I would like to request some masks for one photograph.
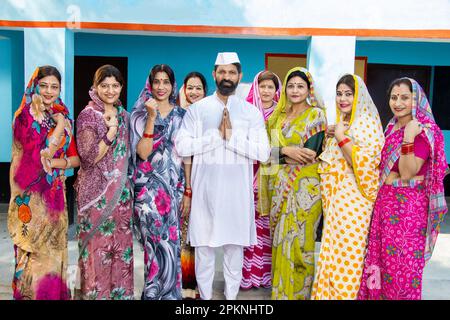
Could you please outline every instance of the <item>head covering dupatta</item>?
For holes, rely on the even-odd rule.
[[[54,214],[58,216],[65,208],[64,194],[64,189],[61,181],[58,176],[63,173],[63,169],[53,168],[49,174],[45,173],[42,166],[40,152],[50,145],[49,141],[55,126],[51,114],[61,113],[65,117],[66,123],[64,134],[61,140],[54,158],[64,158],[72,138],[72,121],[69,117],[69,111],[59,96],[49,110],[42,110],[42,99],[39,95],[39,68],[36,68],[29,81],[18,109],[15,113],[12,125],[14,145],[23,151],[13,178],[15,182],[24,192],[24,197],[30,192],[38,192],[42,193],[42,198],[50,216]]]
[[[246,99],[246,101],[252,104],[258,108],[263,115],[266,122],[274,110],[276,104],[279,100],[282,89],[282,85],[281,81],[277,75],[275,75],[277,79],[278,83],[278,88],[276,91],[273,102],[273,106],[269,108],[265,109],[262,104],[261,97],[259,90],[259,76],[266,71],[261,71],[255,76],[251,87]]]
[[[448,165],[446,159],[443,133],[436,123],[432,113],[431,107],[424,91],[417,81],[410,78],[406,78],[412,83],[412,115],[419,123],[423,130],[422,134],[424,134],[429,145],[430,149],[429,167],[425,179],[425,190],[429,198],[429,209],[426,237],[425,254],[424,256],[426,261],[430,260],[440,229],[441,225],[448,210],[445,198],[444,189],[444,178],[448,169]],[[390,160],[387,165],[382,170],[380,178],[380,184],[384,183],[385,180],[389,174],[393,164]],[[394,116],[387,125],[385,132],[392,132],[392,128],[398,121]],[[391,157],[399,159],[401,145],[396,147],[391,156]]]
[[[306,129],[306,133],[303,138],[303,143],[310,137],[314,136],[316,133],[326,130],[325,108],[321,98],[318,93],[312,76],[307,69],[300,67],[296,67],[289,70],[284,79],[280,98],[274,111],[267,121],[267,128],[272,150],[271,157],[268,163],[260,165],[260,179],[258,187],[259,194],[257,207],[258,211],[261,215],[268,215],[271,209],[271,192],[269,189],[269,179],[271,175],[276,175],[280,167],[278,154],[281,147],[288,146],[281,129],[278,125],[279,119],[286,111],[289,106],[286,90],[287,80],[290,74],[296,71],[304,72],[310,83],[309,95],[307,98],[307,102],[311,107],[320,109],[321,116],[316,117],[320,120],[308,125]]]

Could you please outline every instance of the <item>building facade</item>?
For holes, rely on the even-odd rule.
[[[418,80],[427,93],[437,121],[445,134],[447,161],[450,159],[450,2],[446,0],[401,0],[397,1],[377,0],[339,2],[324,0],[315,1],[199,0],[188,1],[176,0],[168,2],[137,0],[100,0],[96,1],[80,0],[0,0],[0,137],[0,202],[9,202],[9,184],[8,177],[12,138],[11,123],[14,112],[18,107],[27,81],[37,66],[48,64],[56,66],[63,75],[62,97],[75,118],[89,100],[88,93],[95,69],[105,63],[115,64],[122,72],[127,80],[122,100],[130,111],[152,66],[159,63],[169,64],[174,70],[179,85],[187,73],[194,70],[202,72],[208,79],[209,93],[213,93],[214,85],[211,74],[217,51],[237,51],[243,66],[243,82],[251,82],[258,71],[269,68],[283,77],[288,67],[299,65],[307,67],[313,75],[326,104],[328,121],[333,124],[335,117],[335,83],[341,74],[355,72],[364,78],[385,124],[390,116],[386,94],[390,82],[398,76],[409,76]]]

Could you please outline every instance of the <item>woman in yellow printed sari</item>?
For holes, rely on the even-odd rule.
[[[324,150],[320,157],[319,171],[321,179],[321,189],[324,217],[324,226],[320,252],[312,294],[312,299],[356,299],[360,284],[372,211],[378,190],[379,165],[381,152],[384,142],[384,136],[378,112],[362,79],[355,75],[346,74],[339,80],[336,87],[337,125],[328,132],[331,136],[326,142]]]
[[[260,179],[260,212],[270,211],[270,218],[271,232],[273,237],[272,250],[272,299],[296,300],[309,299],[313,281],[314,267],[314,253],[316,229],[322,210],[319,188],[319,176],[317,172],[318,165],[316,158],[322,147],[326,125],[325,112],[315,95],[313,79],[307,69],[297,67],[290,70],[286,76],[280,100],[274,112],[268,122],[268,131],[272,147],[271,163],[262,166],[266,179]]]

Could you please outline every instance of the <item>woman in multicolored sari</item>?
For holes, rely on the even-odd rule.
[[[66,282],[68,252],[67,251],[67,237],[68,219],[65,196],[65,186],[64,169],[79,166],[79,159],[72,133],[71,122],[68,116],[68,110],[59,97],[61,89],[61,75],[55,67],[45,66],[36,69],[29,82],[19,108],[13,118],[13,134],[12,157],[10,173],[11,197],[8,215],[8,229],[14,245],[15,257],[15,271],[12,286],[14,299],[59,300],[70,300],[70,291]],[[63,134],[55,137],[56,124],[52,116],[55,112],[63,115],[65,124]],[[57,150],[53,157],[44,159],[42,155],[50,148],[54,142]],[[42,167],[45,162],[46,170]]]
[[[259,175],[259,163],[254,164],[254,181],[253,186],[255,201],[255,216],[257,240],[257,245],[244,248],[243,275],[241,283],[241,288],[246,289],[262,287],[267,288],[271,287],[271,266],[272,252],[270,230],[269,211],[259,212],[258,205],[258,179],[267,179],[266,175]],[[255,77],[253,83],[246,100],[257,107],[263,115],[266,122],[272,113],[279,99],[281,88],[281,82],[277,75],[270,71],[261,71]]]
[[[191,197],[191,179],[192,157],[188,157],[184,163],[185,181],[185,194],[183,198],[181,209],[182,213],[182,217],[180,222],[181,226],[181,258],[182,280],[182,295],[183,299],[195,299],[199,297],[195,272],[195,248],[191,247],[187,242],[187,238],[189,218]],[[179,95],[180,106],[186,109],[192,104],[204,98],[207,93],[207,83],[205,77],[199,72],[193,71],[186,75],[181,89]]]
[[[319,186],[319,175],[317,171],[318,163],[315,159],[321,150],[326,126],[325,112],[317,97],[311,75],[306,69],[297,67],[290,70],[286,75],[280,100],[268,121],[268,133],[272,144],[271,164],[260,165],[261,174],[269,174],[268,184],[260,183],[260,196],[264,194],[265,204],[268,208],[261,208],[262,212],[270,209],[270,217],[271,233],[273,238],[272,247],[272,299],[287,299],[292,300],[309,299],[314,275],[314,255],[316,230],[322,210]]]
[[[379,162],[384,141],[384,137],[379,115],[377,110],[362,79],[355,75],[346,74],[336,84],[336,97],[337,125],[328,127],[328,138],[325,145],[324,151],[320,156],[321,161],[319,168],[324,218],[324,226],[312,295],[312,299],[325,300],[356,299],[359,288],[371,217],[374,203],[378,189]]]
[[[174,73],[168,65],[161,64],[153,66],[146,84],[134,106],[131,117],[131,130],[133,165],[133,178],[135,195],[134,204],[134,219],[136,230],[136,234],[144,249],[144,262],[145,266],[143,300],[181,300],[180,225],[180,216],[182,200],[185,187],[184,181],[183,158],[179,157],[174,147],[174,140],[186,110],[174,104],[176,88]]]
[[[91,100],[77,118],[77,139],[81,165],[76,183],[78,214],[79,259],[78,264],[81,272],[80,281],[80,300],[133,300],[133,245],[131,224],[132,212],[132,197],[131,184],[128,177],[128,162],[130,153],[129,140],[129,116],[119,99],[124,83],[123,77],[118,69],[110,65],[104,65],[97,70],[94,77],[93,86],[89,93]]]
[[[385,130],[386,142],[382,152],[380,182],[381,187],[375,204],[370,231],[368,247],[358,299],[421,300],[422,277],[425,264],[430,258],[447,208],[444,195],[443,179],[448,168],[444,151],[444,142],[443,135],[433,117],[429,103],[423,90],[415,80],[408,78],[395,79],[389,89],[389,104],[394,116]]]

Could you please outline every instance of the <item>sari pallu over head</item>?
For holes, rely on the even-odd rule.
[[[427,142],[429,143],[430,151],[429,165],[427,173],[424,180],[425,184],[425,190],[429,199],[429,209],[426,236],[425,254],[424,255],[426,261],[430,260],[440,229],[440,227],[448,210],[444,193],[444,179],[448,166],[446,159],[444,145],[444,138],[442,132],[436,123],[432,114],[431,108],[425,93],[421,87],[414,79],[406,78],[412,83],[412,113],[413,119],[417,119],[421,126]],[[387,148],[380,165],[380,186],[383,185],[393,166],[400,156],[401,148],[401,141],[398,145]],[[398,120],[394,117],[390,121],[387,126],[385,131],[388,135],[393,134],[392,130]]]
[[[261,97],[259,89],[259,76],[266,71],[261,71],[255,76],[251,87],[247,97],[246,101],[252,104],[259,109],[264,118],[265,123],[273,112],[275,108],[276,104],[279,100],[282,87],[281,81],[277,75],[275,75],[278,83],[278,88],[275,94],[272,106],[268,108],[264,108],[263,104],[261,100]],[[258,170],[254,175],[253,184],[253,188],[256,193],[258,189],[259,179],[264,179],[265,177],[261,175],[261,171]],[[263,212],[262,215],[266,215]]]
[[[379,165],[380,161],[381,153],[384,143],[384,135],[378,111],[371,97],[363,80],[358,75],[352,75],[355,82],[355,89],[350,120],[348,129],[345,134],[351,138],[353,144],[352,151],[352,166],[358,188],[362,195],[370,201],[374,202],[376,198],[378,190]],[[322,161],[319,168],[319,173],[330,173],[334,172],[343,173],[341,161],[346,164],[346,160],[343,156],[342,151],[334,137],[327,138],[324,151],[319,157]],[[343,122],[344,116],[336,105],[337,122]]]
[[[273,106],[269,108],[264,108],[261,100],[261,96],[259,90],[259,76],[266,71],[261,71],[255,76],[251,87],[247,97],[246,101],[252,104],[258,108],[263,116],[266,122],[274,110],[276,104],[279,100],[282,87],[282,83],[278,76],[275,75],[277,79],[278,83],[278,88],[274,97]]]
[[[118,131],[116,137],[110,147],[113,152],[108,152],[103,158],[92,167],[84,168],[83,164],[78,176],[76,183],[78,209],[81,215],[86,214],[83,212],[94,208],[102,212],[97,220],[92,220],[92,225],[88,232],[82,234],[79,238],[79,251],[80,255],[85,254],[85,249],[89,242],[99,229],[99,228],[113,213],[120,202],[126,202],[131,195],[126,188],[128,177],[128,170],[130,154],[129,146],[129,130],[128,115],[120,100],[116,100],[115,107],[117,108],[118,126]],[[92,109],[97,115],[101,115],[100,120],[93,118],[87,121],[86,117],[90,116],[88,113],[80,115],[77,121],[77,131],[81,161],[83,162],[83,151],[92,150],[92,145],[97,146],[100,142],[108,129],[103,119],[103,115],[105,111],[104,103],[99,97],[95,89],[92,87],[89,93],[91,100],[86,108]],[[98,154],[90,155],[91,159],[96,157]]]
[[[265,164],[260,164],[260,180],[258,188],[259,192],[258,203],[258,211],[262,215],[269,215],[272,203],[271,194],[269,187],[269,177],[277,174],[280,169],[279,158],[279,150],[288,145],[286,140],[283,135],[283,129],[281,121],[279,121],[280,117],[285,116],[289,103],[287,98],[286,91],[287,80],[290,74],[296,71],[301,71],[306,75],[310,83],[310,92],[306,102],[312,107],[318,108],[323,115],[318,117],[306,125],[305,134],[301,137],[300,146],[302,146],[309,138],[326,129],[325,109],[322,101],[316,90],[314,81],[310,73],[306,68],[296,67],[288,71],[284,80],[280,97],[274,111],[267,121],[267,130],[271,145],[272,150],[270,162]],[[290,171],[294,174],[301,169],[301,166],[296,166]]]
[[[142,160],[138,166],[137,146],[144,133],[145,128],[148,116],[148,113],[145,104],[147,100],[153,97],[152,93],[152,89],[149,76],[148,75],[145,85],[133,107],[133,108],[130,118],[130,123],[131,159],[131,163],[129,172],[135,195],[137,198],[143,189],[139,189],[135,183],[140,172],[149,181],[153,176],[151,163]],[[145,238],[141,232],[142,229],[139,217],[135,216],[133,222],[133,231],[135,236],[142,245]],[[165,130],[169,128],[166,126],[153,140],[153,152],[164,142]],[[176,105],[176,97],[177,87],[175,82],[169,99],[170,104]],[[155,121],[154,133],[157,132],[158,121]],[[136,208],[136,198],[134,204]],[[164,119],[168,119],[169,115]],[[137,212],[135,209],[135,215]]]
[[[77,138],[79,142],[78,148],[80,153],[81,167],[75,186],[77,193],[77,203],[79,211],[83,211],[88,209],[99,201],[102,196],[106,194],[109,188],[115,189],[120,188],[117,183],[121,184],[123,189],[126,181],[130,151],[127,147],[129,139],[128,126],[128,115],[120,100],[116,100],[115,107],[117,108],[118,126],[117,134],[111,146],[112,154],[107,153],[101,160],[94,164],[93,161],[97,156],[98,148],[97,146],[108,131],[105,123],[103,117],[105,110],[104,102],[99,98],[96,89],[90,88],[89,95],[91,100],[84,110],[89,109],[95,113],[96,117],[92,117],[92,113],[86,113],[82,112],[77,119]],[[94,153],[89,155],[90,161],[87,160],[87,152]],[[84,175],[83,170],[89,173]],[[117,201],[114,201],[113,206],[115,206]],[[95,188],[92,188],[92,184],[95,184]]]
[[[53,132],[55,123],[51,117],[50,113],[60,113],[64,115],[66,122],[64,133],[54,157],[55,158],[64,158],[72,138],[72,121],[68,116],[68,109],[59,97],[56,100],[49,111],[41,111],[39,107],[43,100],[39,96],[39,88],[38,79],[39,67],[34,72],[28,84],[24,94],[19,108],[14,115],[13,126],[13,136],[14,142],[13,149],[20,150],[21,156],[17,168],[14,173],[14,181],[20,189],[24,191],[22,199],[17,198],[15,202],[19,205],[26,203],[27,196],[31,192],[37,192],[42,194],[42,198],[49,215],[50,220],[58,220],[59,214],[65,210],[64,189],[63,183],[58,176],[64,172],[63,169],[53,168],[50,174],[46,174],[43,169],[40,158],[40,152],[49,146],[49,139]]]

